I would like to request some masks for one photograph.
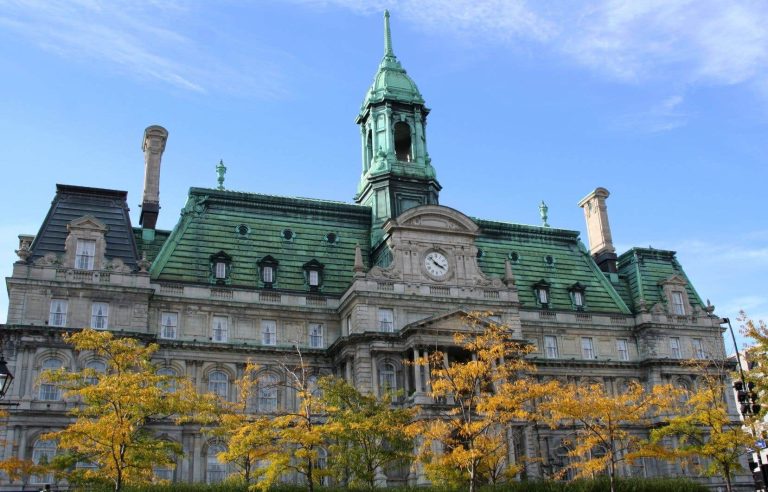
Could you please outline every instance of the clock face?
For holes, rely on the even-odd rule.
[[[445,256],[437,251],[432,251],[425,256],[424,265],[427,272],[434,277],[439,279],[447,276],[449,269],[449,265]]]

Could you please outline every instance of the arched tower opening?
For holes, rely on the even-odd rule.
[[[394,127],[394,134],[395,152],[397,160],[403,162],[412,162],[412,143],[410,126],[404,122],[397,122]]]
[[[367,171],[370,167],[372,163],[373,157],[373,144],[372,131],[369,129],[367,133],[366,146],[366,161],[365,170]]]

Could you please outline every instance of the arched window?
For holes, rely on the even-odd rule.
[[[272,374],[263,374],[259,380],[259,401],[258,403],[259,411],[267,413],[276,411],[278,407],[278,389],[277,384],[278,380],[276,376]]]
[[[85,368],[87,370],[88,374],[85,379],[86,383],[90,385],[97,384],[99,380],[99,375],[106,373],[107,368],[106,363],[100,360],[92,360],[87,362]]]
[[[372,131],[368,129],[367,136],[366,153],[365,172],[370,168],[373,158],[373,148]]]
[[[404,122],[397,122],[394,127],[394,136],[396,157],[398,161],[407,162],[412,162],[411,146],[411,130],[409,125]]]
[[[209,373],[208,380],[208,391],[224,399],[228,399],[229,383],[229,376],[223,371],[216,370]]]
[[[39,439],[35,441],[32,450],[32,461],[37,465],[44,465],[50,463],[56,454],[57,448],[56,442],[52,440],[45,440]],[[33,475],[30,479],[31,483],[53,483],[53,473],[43,475]]]
[[[50,383],[41,383],[39,389],[39,399],[49,401],[57,401],[61,399],[61,394],[60,389],[56,384]],[[44,360],[41,366],[41,371],[50,370],[55,370],[62,367],[62,363],[60,359],[53,357]]]
[[[207,447],[206,464],[206,482],[209,484],[222,482],[228,476],[228,466],[219,460],[218,455],[227,450],[222,443],[212,443]]]
[[[396,368],[394,364],[390,362],[385,362],[381,367],[379,374],[379,385],[381,394],[397,391]]]
[[[164,367],[157,370],[156,373],[159,376],[166,378],[158,384],[159,387],[169,393],[174,393],[177,388],[177,380],[176,382],[177,375],[176,371],[172,368],[168,367]],[[209,381],[210,384],[210,378]]]
[[[328,453],[325,448],[319,447],[321,448],[317,448],[317,455],[315,464],[315,468],[320,471],[326,470],[328,466]],[[324,487],[330,485],[330,477],[324,475],[321,479],[321,483]]]

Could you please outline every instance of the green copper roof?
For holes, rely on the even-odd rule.
[[[677,260],[674,251],[662,250],[650,248],[633,248],[619,256],[618,262],[619,273],[625,277],[636,308],[639,310],[644,308],[650,310],[655,304],[660,303],[666,305],[668,301],[663,293],[661,283],[676,275],[682,277],[688,282],[686,289],[691,306],[697,306],[704,307],[704,304]]]
[[[424,104],[424,100],[415,83],[407,74],[398,60],[392,49],[391,34],[389,24],[389,12],[385,11],[384,17],[385,29],[385,47],[384,56],[380,64],[373,83],[368,91],[361,107],[361,114],[368,105],[386,100],[414,104]]]
[[[154,239],[145,239],[142,228],[134,228],[133,230],[138,252],[138,256],[140,259],[144,253],[148,261],[154,261],[168,236],[170,235],[171,231],[155,230]]]
[[[585,311],[629,314],[630,310],[605,276],[598,268],[589,254],[578,238],[579,233],[575,231],[473,219],[482,229],[476,243],[481,250],[479,265],[488,276],[504,277],[505,260],[510,259],[520,298],[524,308],[535,309],[538,305],[534,292],[534,285],[542,280],[549,284],[550,296],[549,308],[559,310],[574,310],[569,288],[578,283],[584,288]]]
[[[226,286],[249,288],[262,288],[257,262],[269,255],[278,262],[275,290],[309,291],[303,266],[313,259],[323,265],[321,293],[335,295],[343,293],[351,283],[356,243],[361,245],[364,262],[368,263],[370,220],[371,213],[368,207],[328,201],[196,188],[192,188],[179,222],[167,239],[152,265],[150,273],[153,280],[210,284],[214,282],[211,257],[223,251],[231,260]],[[285,230],[290,230],[290,237],[286,238]]]

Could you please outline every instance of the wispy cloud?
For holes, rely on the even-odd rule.
[[[244,92],[268,98],[280,97],[283,92],[279,71],[267,58],[259,60],[259,72],[248,72],[215,56],[200,40],[184,34],[179,28],[188,12],[185,4],[168,1],[138,0],[134,1],[76,0],[0,0],[0,29],[10,30],[43,48],[66,58],[87,62],[94,61],[135,78],[158,81],[183,90],[201,93],[220,91],[231,93]]]
[[[683,109],[683,104],[684,100],[683,96],[676,95],[667,98],[663,100],[649,109],[638,113],[626,115],[621,122],[623,126],[646,132],[655,133],[667,131],[684,126],[688,120],[688,116]]]

